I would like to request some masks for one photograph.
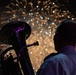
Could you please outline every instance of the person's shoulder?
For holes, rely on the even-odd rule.
[[[51,53],[51,54],[45,57],[44,61],[50,61],[51,60],[52,61],[58,59],[58,60],[66,58],[66,54],[65,56],[63,53]]]
[[[51,57],[53,57],[59,54],[60,53],[52,53],[50,54],[44,58],[44,61],[50,58]]]

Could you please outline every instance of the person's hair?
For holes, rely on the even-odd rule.
[[[76,44],[76,22],[71,20],[63,20],[57,28],[56,31],[56,33],[59,33],[61,37],[62,38],[68,41],[75,42]]]

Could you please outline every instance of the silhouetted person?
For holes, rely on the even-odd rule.
[[[63,20],[57,28],[54,36],[54,40],[55,50],[58,52],[56,54],[52,53],[54,54],[51,54],[45,58],[44,62],[40,67],[37,73],[37,75],[76,75],[76,54],[75,50],[76,38],[76,22],[69,20],[64,20],[64,22]]]

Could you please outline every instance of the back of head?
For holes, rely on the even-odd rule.
[[[71,20],[63,20],[57,28],[56,33],[59,33],[60,37],[64,39],[65,40],[76,43],[76,22]]]

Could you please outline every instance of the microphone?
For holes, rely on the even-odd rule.
[[[21,54],[24,50],[24,48],[26,48],[32,46],[39,46],[39,42],[37,41],[33,43],[22,47],[19,51],[18,54],[18,60],[20,58]]]

